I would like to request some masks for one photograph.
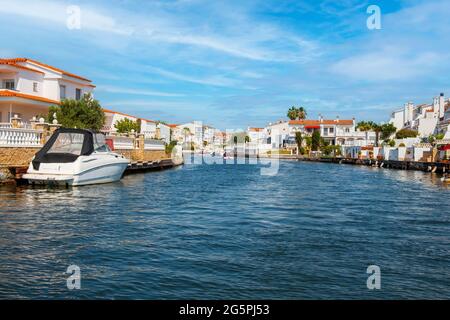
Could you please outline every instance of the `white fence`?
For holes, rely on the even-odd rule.
[[[147,150],[152,150],[161,151],[165,150],[165,142],[160,140],[152,139],[145,139],[144,142],[144,149]]]
[[[114,136],[107,136],[107,139],[113,139],[114,149],[123,150],[132,150],[135,148],[134,143],[134,139],[130,137]]]
[[[41,147],[41,137],[43,132],[39,130],[26,129],[20,128],[8,128],[0,127],[0,147]]]

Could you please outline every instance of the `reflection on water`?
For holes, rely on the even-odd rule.
[[[440,176],[428,173],[331,164],[282,162],[277,176],[261,176],[258,165],[189,165],[169,171],[127,176],[119,183],[66,189],[35,187],[0,187],[0,298],[239,298],[441,298],[449,296],[448,269],[450,262],[450,245],[449,186],[440,182]],[[380,265],[382,272],[383,291],[366,290],[366,267],[371,264]],[[80,265],[82,275],[82,290],[70,292],[66,287],[66,268],[72,264]]]

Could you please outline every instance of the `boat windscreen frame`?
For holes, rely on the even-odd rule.
[[[58,128],[53,134],[40,151],[37,152],[33,161],[32,162],[34,170],[39,170],[40,163],[70,163],[76,161],[77,158],[81,156],[86,156],[92,154],[94,151],[94,143],[93,132],[88,130],[80,129]],[[60,153],[50,154],[50,157],[48,152],[52,147],[57,140],[59,135],[63,133],[81,134],[84,136],[83,140],[83,144],[81,150],[80,155],[78,155],[67,153]]]

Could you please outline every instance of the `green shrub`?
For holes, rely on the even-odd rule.
[[[396,133],[396,139],[414,138],[418,136],[418,132],[414,130],[405,128],[400,130]]]
[[[177,141],[171,141],[170,143],[166,145],[165,150],[166,154],[171,154],[173,150],[173,148],[177,145]]]
[[[306,149],[304,147],[300,147],[299,149],[299,153],[302,155],[305,155],[306,153]]]

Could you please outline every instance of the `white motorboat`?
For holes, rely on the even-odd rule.
[[[98,133],[94,133],[88,130],[59,128],[51,137],[41,150],[36,154],[23,178],[28,180],[32,184],[53,184],[71,186],[76,186],[114,182],[120,180],[130,161],[117,153],[112,152],[105,142],[105,135]]]

